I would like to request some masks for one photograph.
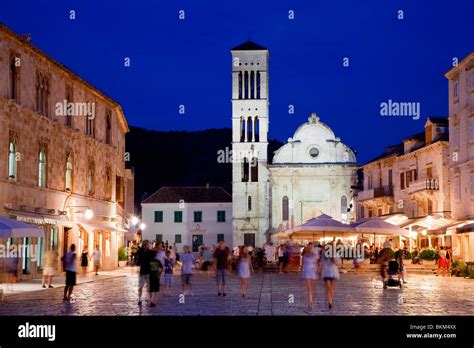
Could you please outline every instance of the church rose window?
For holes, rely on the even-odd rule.
[[[309,152],[309,153],[312,158],[316,158],[319,154],[319,150],[315,147],[314,147],[310,149]]]

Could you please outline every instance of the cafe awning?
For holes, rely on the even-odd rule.
[[[44,237],[44,230],[36,226],[12,219],[5,216],[0,216],[0,238],[35,238]]]

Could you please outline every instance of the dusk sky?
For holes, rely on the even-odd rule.
[[[286,141],[313,110],[333,129],[343,142],[356,150],[359,163],[363,163],[383,151],[384,147],[422,130],[427,116],[448,116],[448,85],[444,73],[450,69],[454,57],[461,59],[472,50],[473,24],[474,2],[470,0],[452,2],[438,0],[294,1],[206,1],[202,0],[178,1],[134,1],[52,0],[30,1],[0,0],[0,20],[19,34],[32,33],[32,43],[113,98],[121,104],[130,125],[159,130],[192,130],[231,127],[231,48],[250,39],[270,49],[270,138]],[[384,117],[380,115],[380,103],[390,99],[398,102],[421,102],[421,118],[415,121],[410,117]],[[131,57],[131,67],[124,67],[124,57]],[[69,10],[76,10],[76,20],[69,19]],[[404,10],[404,20],[397,19],[397,10]],[[288,114],[289,104],[295,106],[295,115]],[[185,10],[185,20],[178,19],[179,10]],[[180,104],[185,105],[186,115],[179,114]],[[349,67],[342,66],[344,56],[349,58]],[[290,20],[287,13],[294,10],[295,19]]]

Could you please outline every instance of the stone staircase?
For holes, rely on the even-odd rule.
[[[433,275],[436,275],[437,267],[436,265],[417,265],[409,264],[405,266],[407,274]],[[374,273],[380,272],[380,265],[376,264],[362,264],[360,270],[359,268],[359,273]],[[341,268],[339,269],[347,271],[347,273],[354,273],[355,271],[353,267],[352,263],[348,262],[339,267]],[[264,272],[275,273],[277,270],[276,264],[270,263],[265,266]]]

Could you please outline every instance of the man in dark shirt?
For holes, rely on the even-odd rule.
[[[149,286],[150,266],[150,254],[149,243],[148,241],[144,241],[141,246],[137,253],[137,264],[140,268],[139,276],[138,295],[138,305],[142,305],[142,292],[145,285]]]
[[[213,257],[215,262],[214,263],[216,271],[216,279],[218,291],[218,296],[222,296],[220,295],[226,296],[226,276],[229,265],[229,262],[231,258],[231,253],[229,248],[225,246],[225,241],[220,241],[218,246],[214,252]]]

